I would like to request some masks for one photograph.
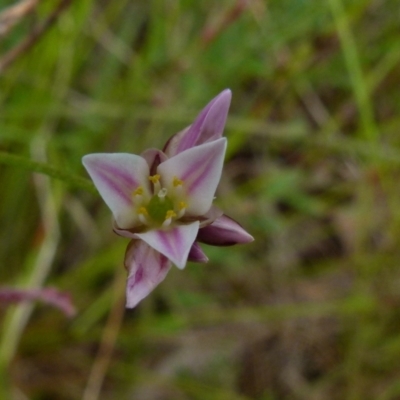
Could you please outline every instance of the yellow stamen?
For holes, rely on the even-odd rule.
[[[171,224],[172,220],[172,218],[175,218],[177,216],[175,212],[172,210],[168,210],[166,214],[165,220],[162,225],[163,227],[167,227]]]
[[[159,174],[155,174],[157,175],[149,176],[149,180],[154,184],[158,183],[161,177]]]
[[[181,186],[183,185],[183,181],[175,176],[173,179],[173,186],[176,187]]]
[[[145,225],[147,225],[148,221],[147,219],[148,213],[147,209],[144,207],[140,207],[137,212],[138,213],[138,217],[141,223]]]
[[[170,211],[167,211],[165,219],[168,220],[166,219],[171,219],[177,216],[177,214],[172,210],[168,210]]]
[[[185,201],[180,201],[178,207],[179,210],[182,210],[187,208],[188,207],[187,203],[183,202]]]
[[[133,195],[135,195],[136,197],[136,195],[140,196],[143,195],[144,190],[143,189],[141,186],[139,186],[133,191]]]
[[[141,215],[148,216],[148,212],[146,208],[144,207],[140,207],[138,210],[138,214]]]
[[[154,192],[156,192],[160,191],[161,187],[160,180],[161,176],[158,174],[156,174],[152,176],[149,176],[149,180],[153,183]]]
[[[180,201],[178,204],[178,213],[177,218],[179,219],[185,214],[186,208],[189,206],[184,201]]]

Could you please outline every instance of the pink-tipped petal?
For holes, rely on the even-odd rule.
[[[138,186],[142,186],[145,191],[149,192],[149,182],[148,184],[149,169],[148,165],[144,158],[133,154],[121,153],[99,154],[90,154],[83,157],[82,162],[91,177],[101,196],[112,212],[117,223],[120,228],[130,228],[135,221],[135,215],[133,211],[133,192]]]
[[[188,205],[185,216],[200,216],[206,213],[211,207],[214,197],[221,175],[227,142],[225,138],[220,139],[191,148],[175,156],[160,164],[157,170],[162,177],[164,187],[172,191],[174,190],[172,183],[175,177],[183,181],[183,188],[187,196],[187,201]]]
[[[158,284],[164,280],[171,266],[171,262],[166,257],[159,253],[142,241],[138,240],[132,240],[128,246],[125,258],[125,266],[128,272],[128,276],[126,290],[126,308],[133,308],[152,291]]]
[[[141,239],[154,249],[166,257],[175,264],[178,268],[182,269],[185,267],[188,257],[189,252],[196,238],[199,228],[199,222],[196,221],[186,225],[178,225],[167,230],[154,230],[136,234],[137,237]]]
[[[206,263],[210,260],[208,258],[201,248],[199,244],[195,242],[192,246],[189,253],[188,257],[188,261],[196,262],[201,263]]]
[[[200,229],[196,240],[210,245],[219,246],[227,246],[252,242],[255,239],[241,227],[237,222],[225,215],[223,215],[215,220],[212,224]]]
[[[228,112],[230,105],[232,94],[229,89],[226,89],[209,102],[199,114],[191,126],[184,131],[179,133],[168,142],[164,150],[168,156],[172,156],[200,144],[217,139],[221,137],[224,129]]]
[[[229,109],[231,101],[232,95],[231,91],[228,89],[226,89],[218,95],[214,100],[212,105],[207,113],[201,126],[200,133],[195,145],[197,145],[220,138],[222,135],[224,130]]]

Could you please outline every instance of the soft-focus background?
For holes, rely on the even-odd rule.
[[[0,0],[0,283],[12,287],[55,287],[70,294],[78,313],[72,318],[41,302],[0,307],[0,399],[244,400],[248,399],[271,400],[400,400],[400,6],[397,0],[223,0],[219,1],[169,0],[134,1],[130,0],[26,0],[10,11],[16,0]],[[80,157],[90,152],[140,152],[149,147],[161,147],[170,136],[190,124],[201,108],[224,88],[232,88],[233,98],[225,133],[230,144],[216,203],[246,228],[256,239],[248,245],[225,248],[203,247],[211,261],[206,265],[189,263],[184,271],[173,268],[164,282],[134,310],[125,310],[123,257],[127,241],[112,233],[110,211],[87,183]],[[53,167],[37,175],[36,161]]]

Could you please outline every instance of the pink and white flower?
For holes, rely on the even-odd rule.
[[[172,137],[162,151],[157,149],[150,149],[139,155],[124,153],[104,153],[90,154],[83,157],[83,163],[103,199],[112,212],[114,219],[114,230],[117,234],[132,239],[128,246],[125,257],[125,265],[128,271],[127,294],[127,308],[133,308],[156,287],[165,277],[173,263],[180,269],[184,268],[187,261],[204,262],[209,261],[196,241],[219,246],[250,242],[254,239],[243,228],[212,205],[216,190],[221,176],[227,141],[222,135],[226,120],[231,98],[231,90],[224,90],[203,109],[192,125]]]

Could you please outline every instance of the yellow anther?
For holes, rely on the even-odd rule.
[[[144,192],[142,187],[140,186],[139,186],[133,191],[133,195],[143,195],[143,191]]]
[[[144,207],[140,207],[137,212],[139,221],[144,225],[147,225],[148,223],[148,218],[147,220],[148,214],[148,212],[146,208]]]
[[[186,209],[188,207],[187,203],[183,202],[185,201],[180,201],[178,205],[178,209],[181,210]]]
[[[154,184],[158,183],[161,177],[159,174],[155,174],[157,175],[149,176],[149,180]]]
[[[167,227],[171,225],[172,219],[173,218],[174,218],[178,215],[172,210],[168,210],[166,213],[165,219],[162,225],[163,227]]]
[[[148,216],[148,212],[146,208],[144,207],[140,207],[138,210],[138,214],[141,215]]]
[[[167,211],[165,218],[166,220],[171,219],[177,216],[177,214],[172,210],[168,210],[170,211]]]
[[[183,185],[183,181],[175,176],[173,179],[173,186],[176,187],[181,186]]]

